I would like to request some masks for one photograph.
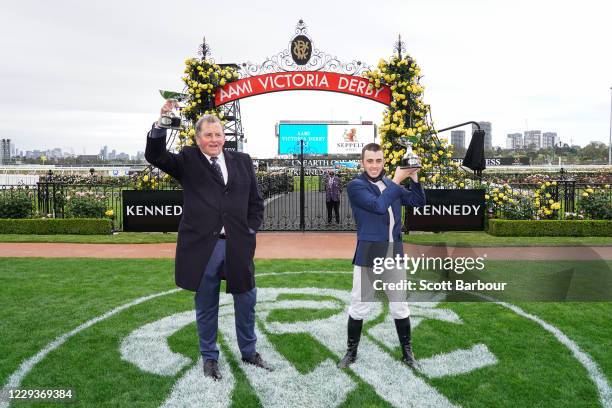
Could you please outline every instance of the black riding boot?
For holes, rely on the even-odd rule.
[[[347,351],[345,355],[339,363],[338,366],[341,369],[347,368],[351,364],[355,362],[357,358],[357,351],[361,335],[362,328],[363,324],[363,320],[356,320],[349,316],[348,323],[348,328]]]
[[[395,319],[395,324],[401,348],[402,352],[402,362],[407,365],[415,369],[420,369],[420,367],[414,356],[412,351],[411,340],[411,331],[410,320],[408,316],[407,318],[403,319]]]

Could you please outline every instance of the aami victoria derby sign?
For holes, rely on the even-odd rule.
[[[349,94],[373,100],[389,106],[391,99],[391,91],[389,87],[383,84],[379,89],[370,88],[368,79],[361,77],[339,73],[330,72],[298,71],[296,72],[278,72],[249,77],[228,84],[216,90],[215,97],[215,105],[218,106],[236,100],[251,96],[273,92],[292,90],[316,90],[336,92]]]
[[[137,232],[177,232],[182,213],[183,198],[181,190],[140,191],[134,190],[122,190],[123,204],[123,230]]]
[[[455,231],[484,230],[485,203],[484,190],[444,189],[425,189],[426,205],[422,207],[406,207],[405,228],[409,231]]]

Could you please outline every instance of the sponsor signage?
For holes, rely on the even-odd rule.
[[[425,189],[426,205],[422,207],[406,207],[405,227],[406,231],[461,231],[484,230],[485,203],[484,190],[468,189]]]
[[[526,156],[521,157],[513,157],[491,158],[487,158],[485,159],[487,167],[502,166],[525,165],[530,165],[530,158]],[[460,163],[463,163],[463,158],[452,158],[452,161]]]
[[[153,190],[149,191],[131,190],[122,190],[123,204],[123,230],[135,232],[177,232],[182,213],[183,198],[181,190]]]
[[[304,140],[304,154],[327,154],[327,147],[328,143],[327,136],[327,124],[279,124],[279,154],[300,154],[300,140]]]
[[[308,124],[282,123],[278,125],[279,139],[279,154],[300,154],[300,140],[304,140],[304,153],[324,155],[328,154],[341,155],[360,155],[363,147],[368,143],[374,142],[375,138],[375,125],[348,124]]]
[[[387,105],[391,103],[391,90],[386,84],[377,89],[370,88],[368,79],[361,77],[339,73],[308,71],[297,71],[295,72],[286,72],[272,73],[249,77],[229,83],[217,89],[215,93],[215,105],[218,106],[236,100],[256,95],[274,92],[292,90],[317,90],[344,93],[369,99]]]
[[[328,127],[328,154],[361,154],[362,149],[365,145],[374,141],[375,135],[373,125],[350,125],[330,124]]]

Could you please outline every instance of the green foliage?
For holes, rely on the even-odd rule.
[[[586,218],[595,219],[612,220],[612,207],[610,200],[609,192],[604,189],[595,189],[587,188],[579,198],[578,203],[579,212],[583,214]]]
[[[602,220],[509,220],[490,219],[488,233],[495,236],[595,236],[603,236],[612,237],[612,221]]]
[[[108,219],[93,219],[84,218],[80,219],[0,219],[0,234],[66,234],[93,235],[110,234],[112,229],[112,221]]]
[[[66,199],[66,213],[68,217],[77,218],[101,218],[105,217],[106,205],[105,195],[101,194],[97,194],[93,192],[76,192],[74,196],[68,196]]]
[[[0,218],[22,219],[31,217],[33,212],[33,191],[17,189],[13,190],[3,191],[0,194]]]

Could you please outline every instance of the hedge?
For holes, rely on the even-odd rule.
[[[111,234],[112,230],[112,221],[109,219],[95,219],[85,218],[77,219],[73,218],[71,219],[0,219],[0,234],[36,234],[40,235],[53,234],[67,234],[90,235]]]
[[[495,236],[574,236],[578,237],[583,236],[612,236],[612,220],[516,220],[488,219],[488,233]]]

